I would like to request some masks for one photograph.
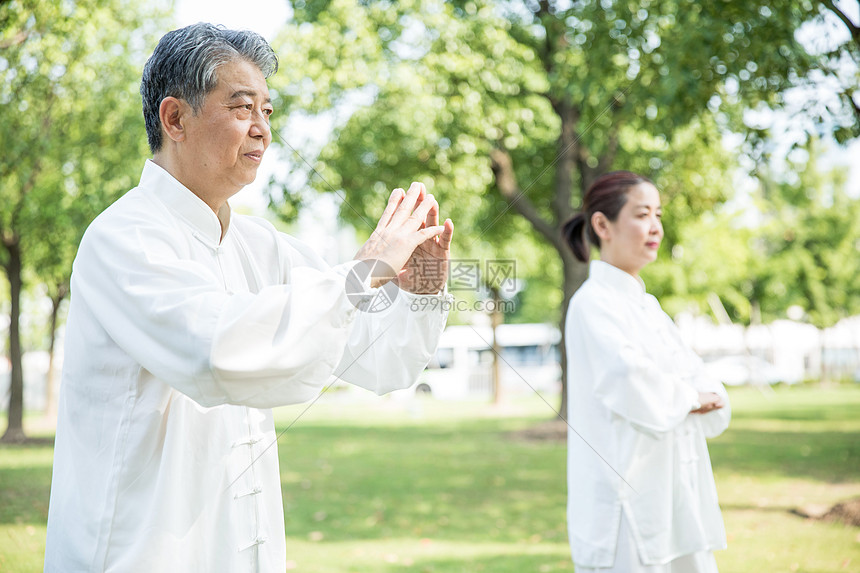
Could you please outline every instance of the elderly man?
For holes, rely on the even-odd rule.
[[[273,110],[265,79],[278,68],[274,52],[259,35],[199,24],[165,34],[145,67],[141,87],[145,121],[153,159],[145,163],[140,184],[100,215],[88,229],[75,260],[50,505],[45,570],[52,572],[284,572],[286,555],[276,436],[270,407],[311,400],[333,375],[380,393],[409,386],[433,353],[446,318],[442,304],[413,304],[419,294],[441,302],[453,229],[450,219],[438,225],[438,205],[419,183],[393,193],[370,240],[361,247],[354,261],[331,268],[300,241],[278,232],[264,220],[232,214],[227,200],[253,179],[271,137],[268,119]],[[368,303],[384,283],[392,304],[378,313]],[[369,267],[401,270],[369,276]]]

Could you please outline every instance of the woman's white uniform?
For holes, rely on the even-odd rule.
[[[568,525],[572,554],[578,573],[593,572],[701,573],[717,571],[712,552],[727,545],[705,438],[720,435],[730,421],[730,408],[723,384],[706,376],[700,359],[683,341],[677,328],[653,296],[646,293],[643,281],[603,261],[591,261],[589,278],[570,301],[566,325],[569,394],[568,479]],[[689,414],[697,406],[699,391],[719,393],[726,406],[706,414]]]

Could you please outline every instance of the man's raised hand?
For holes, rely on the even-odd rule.
[[[453,224],[447,220],[444,225],[432,224],[438,222],[438,205],[432,195],[428,195],[423,184],[414,182],[405,194],[402,189],[395,189],[392,193],[374,232],[365,244],[359,250],[354,259],[372,263],[379,261],[384,265],[375,264],[371,285],[377,287],[397,277],[413,256],[413,253],[419,245],[436,246],[441,251],[434,251],[438,253],[444,251],[445,263],[447,270],[447,253],[453,231]],[[388,267],[387,272],[379,273],[380,268]]]
[[[449,270],[450,247],[453,235],[453,222],[447,218],[442,226],[443,230],[441,234],[432,237],[417,246],[395,280],[395,284],[402,289],[417,294],[438,294],[446,284]],[[439,213],[438,204],[432,206],[425,221],[425,228],[432,228],[439,225]]]

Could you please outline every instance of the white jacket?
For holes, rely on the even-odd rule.
[[[270,407],[311,400],[334,375],[379,393],[410,386],[432,356],[446,319],[440,303],[435,310],[411,311],[412,294],[401,292],[383,312],[358,312],[346,295],[345,278],[355,262],[331,268],[304,244],[278,232],[263,219],[230,214],[228,205],[218,214],[156,164],[147,161],[139,185],[100,215],[87,230],[74,265],[47,531],[46,572],[284,572],[286,565],[284,526],[276,437]],[[359,297],[371,298],[373,291],[359,285]],[[221,239],[221,220],[229,227]]]
[[[573,562],[582,567],[608,567],[613,564],[622,510],[626,517],[644,565],[664,564],[680,556],[704,550],[724,549],[726,540],[705,438],[720,435],[730,421],[729,399],[721,383],[705,377],[700,359],[684,344],[676,327],[639,279],[603,261],[591,261],[589,278],[572,298],[567,314],[566,331],[569,394],[568,477],[568,523]],[[698,391],[719,393],[727,406],[703,415],[689,413],[697,402]]]

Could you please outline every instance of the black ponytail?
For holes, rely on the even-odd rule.
[[[562,235],[563,239],[572,251],[575,257],[582,262],[588,262],[590,255],[590,247],[586,239],[586,217],[585,213],[581,212],[574,216],[563,225],[562,230]]]

